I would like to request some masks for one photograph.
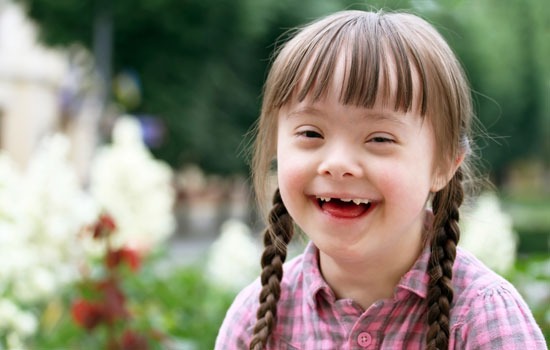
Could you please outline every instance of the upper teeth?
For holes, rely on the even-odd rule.
[[[353,202],[357,205],[362,204],[366,204],[370,203],[370,201],[366,199],[359,199],[343,198],[338,199],[344,202]],[[333,198],[329,197],[319,197],[317,198],[325,202],[328,202]]]

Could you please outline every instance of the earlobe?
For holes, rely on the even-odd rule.
[[[465,159],[465,152],[461,152],[455,159],[452,165],[449,170],[446,174],[442,174],[439,171],[434,178],[430,192],[435,193],[443,189],[452,178]]]
[[[434,179],[431,186],[430,191],[431,193],[435,193],[439,191],[443,188],[444,188],[447,183],[448,183],[448,179],[445,176],[441,175],[437,175]]]

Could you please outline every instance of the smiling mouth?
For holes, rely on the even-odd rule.
[[[338,198],[316,197],[317,203],[320,208],[323,212],[327,213],[332,216],[340,218],[356,218],[368,212],[372,206],[372,202],[370,200],[362,199]]]

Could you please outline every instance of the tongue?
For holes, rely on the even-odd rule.
[[[365,204],[356,205],[355,203],[351,202],[345,202],[337,200],[332,200],[329,202],[323,203],[322,208],[324,211],[336,217],[351,218],[357,217],[363,214],[368,208]]]

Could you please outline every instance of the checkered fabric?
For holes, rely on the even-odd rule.
[[[333,292],[323,278],[319,269],[317,248],[310,242],[302,254],[285,264],[276,325],[266,349],[348,350],[379,349],[424,349],[427,330],[426,317],[427,310],[426,299],[429,276],[426,271],[430,252],[427,246],[410,271],[403,276],[396,288],[393,299],[379,300],[365,310],[353,301],[348,299],[337,300]],[[453,282],[455,294],[451,312],[450,349],[513,349],[530,350],[547,349],[544,338],[527,305],[514,287],[504,279],[490,270],[472,255],[459,247],[454,267]],[[222,350],[247,349],[253,333],[261,283],[257,280],[239,294],[228,311],[216,341],[216,349]]]

